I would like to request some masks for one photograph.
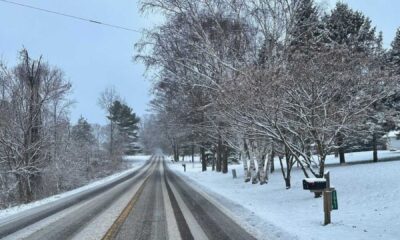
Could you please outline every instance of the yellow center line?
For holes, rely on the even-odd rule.
[[[124,209],[103,237],[102,240],[110,240],[114,239],[120,228],[127,218],[132,211],[135,205],[144,189],[145,185],[147,181],[154,171],[155,167],[153,167],[153,171],[149,174],[147,176],[140,187]]]

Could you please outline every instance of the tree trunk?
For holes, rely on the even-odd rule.
[[[373,134],[372,144],[373,150],[373,162],[378,162],[378,158],[377,143],[377,137],[375,131]]]
[[[281,168],[281,170],[285,183],[286,190],[291,188],[291,172],[293,164],[293,158],[285,146],[285,158],[286,170],[285,172],[285,168],[283,164],[283,156],[279,156],[279,161]]]
[[[221,172],[222,168],[222,143],[221,138],[219,135],[217,146],[217,157],[216,170],[217,172]]]
[[[194,144],[192,144],[191,149],[191,160],[193,164],[194,162]]]
[[[293,157],[288,154],[287,157],[286,162],[287,168],[287,172],[285,180],[286,188],[286,189],[290,189],[291,187],[291,172],[293,164]]]
[[[28,202],[27,199],[26,195],[25,186],[23,179],[23,176],[22,176],[18,174],[16,174],[17,183],[19,199],[17,199],[21,202],[27,203]]]
[[[337,138],[337,142],[339,147],[338,150],[340,162],[340,164],[344,164],[345,162],[345,154],[343,145],[344,143],[343,135],[339,132]]]
[[[222,161],[222,173],[224,173],[224,174],[228,172],[228,161],[229,153],[229,149],[226,145],[224,148],[224,151]]]
[[[325,165],[325,160],[326,156],[320,156],[320,164],[319,175],[315,177],[323,178],[324,177]],[[322,196],[322,192],[315,192],[314,195],[315,198],[318,198]]]
[[[250,180],[249,174],[248,163],[247,155],[245,154],[241,154],[240,157],[241,158],[243,162],[244,172],[245,182],[249,182]]]
[[[264,156],[259,156],[257,160],[258,162],[258,173],[260,184],[261,185],[265,184],[267,176],[266,175],[266,171],[268,171],[268,168],[265,172],[264,166],[265,168],[265,161],[267,157],[268,159],[268,155]]]
[[[215,171],[216,169],[216,164],[215,153],[212,159],[212,171]]]
[[[271,156],[271,165],[270,172],[273,173],[275,169],[274,163],[275,153],[274,149],[272,147]]]
[[[110,127],[110,151],[109,149],[110,159],[111,157],[114,161],[113,157],[114,153],[113,155],[114,149],[114,125],[112,121],[111,120]]]
[[[174,161],[177,162],[179,161],[179,155],[178,148],[176,143],[174,143],[173,146],[173,156],[174,154],[173,158],[174,156]]]
[[[343,148],[340,148],[339,150],[339,154],[340,164],[345,164],[345,153]]]
[[[273,160],[271,157],[272,157],[272,155],[268,155],[268,153],[264,161],[265,167],[266,183],[268,183],[269,179],[269,174],[271,166],[271,164]]]
[[[258,178],[256,169],[255,164],[255,158],[253,155],[252,158],[250,160],[250,173],[252,184],[254,184],[258,183]]]
[[[29,117],[29,133],[26,137],[26,145],[27,155],[24,162],[28,164],[29,171],[28,176],[24,179],[26,182],[26,189],[27,193],[26,195],[28,203],[34,199],[34,194],[42,191],[41,184],[42,184],[40,172],[37,170],[38,166],[37,166],[39,159],[40,150],[39,143],[41,140],[40,128],[42,124],[41,119],[40,96],[39,90],[40,88],[40,79],[30,76],[29,79],[30,94]]]
[[[244,139],[244,149],[245,153],[243,154],[241,154],[241,156],[243,159],[244,174],[245,178],[245,182],[249,182],[251,179],[251,172],[249,170],[248,164],[248,160],[250,160],[250,155],[246,141]]]
[[[205,149],[202,145],[200,148],[201,159],[202,167],[202,171],[207,171],[207,165],[205,153]]]
[[[178,144],[176,144],[176,151],[177,157],[177,161],[181,160],[179,159],[180,149]]]

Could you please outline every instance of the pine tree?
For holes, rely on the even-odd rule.
[[[84,145],[89,145],[94,144],[95,140],[95,138],[93,134],[91,125],[89,124],[85,118],[81,116],[78,120],[77,124],[72,127],[71,134],[73,141],[74,141],[79,144]]]
[[[78,120],[77,124],[72,127],[71,133],[71,137],[73,141],[75,151],[74,152],[74,157],[81,162],[80,167],[86,174],[87,179],[91,179],[93,174],[92,163],[93,151],[95,144],[95,137],[91,126],[86,119],[81,116]]]
[[[342,59],[343,62],[356,58],[369,57],[373,60],[376,56],[376,54],[379,49],[380,39],[375,36],[376,28],[371,26],[371,20],[358,11],[354,11],[346,4],[338,2],[335,7],[329,15],[325,16],[323,20],[326,31],[325,41],[327,46],[334,50],[337,48],[344,52]],[[338,151],[341,164],[345,163],[345,149],[350,147],[352,139],[344,136],[346,135],[339,131],[336,137],[336,143],[338,147]],[[357,69],[355,65],[353,69]]]
[[[400,74],[400,28],[398,28],[396,32],[396,35],[394,39],[391,44],[391,48],[389,54],[389,62],[394,71],[395,74]]]
[[[344,45],[354,52],[370,53],[370,50],[374,48],[376,43],[375,33],[376,31],[375,27],[371,27],[371,20],[362,13],[358,11],[354,11],[347,6],[349,5],[342,3],[338,2],[332,12],[324,18],[325,26],[328,31],[328,37],[327,39],[329,43]]]
[[[112,122],[116,124],[118,131],[118,137],[122,142],[124,146],[124,150],[125,154],[130,154],[134,153],[138,150],[136,142],[138,137],[137,134],[138,128],[138,124],[140,120],[129,106],[120,102],[121,101],[115,101],[110,108],[110,113],[108,117]]]
[[[309,50],[317,47],[318,38],[321,34],[320,28],[321,26],[318,10],[313,0],[304,0],[299,2],[299,5],[296,9],[294,15],[294,23],[292,28],[290,32],[291,39],[290,46],[292,51],[300,51],[307,55]]]

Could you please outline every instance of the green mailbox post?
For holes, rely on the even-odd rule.
[[[335,188],[330,186],[330,174],[328,170],[324,175],[324,178],[307,178],[303,179],[303,189],[308,190],[312,192],[318,192],[322,193],[323,197],[324,219],[324,225],[330,224],[331,222],[331,211],[334,210],[338,210],[338,208],[337,193]]]
[[[337,194],[336,190],[333,190],[331,194],[332,194],[332,210],[338,210],[338,207]]]

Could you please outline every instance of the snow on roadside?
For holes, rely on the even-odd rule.
[[[364,152],[345,153],[346,162],[351,162],[368,161],[372,161],[373,159],[373,152],[371,151],[366,151]],[[380,160],[384,160],[398,158],[399,161],[400,159],[400,151],[381,150],[379,151],[378,152],[378,159]],[[326,159],[326,163],[328,164],[332,164],[339,163],[339,158],[334,156],[335,155],[328,155]]]
[[[243,182],[243,165],[229,165],[230,169],[236,168],[238,179],[232,179],[231,173],[223,174],[212,172],[210,168],[205,172],[201,172],[201,165],[197,163],[188,165],[185,173],[180,163],[170,163],[169,167],[180,174],[188,181],[193,181],[203,189],[207,189],[217,200],[222,201],[227,198],[228,205],[233,212],[246,223],[257,227],[257,219],[261,219],[267,223],[265,228],[261,227],[259,230],[264,231],[267,236],[271,233],[272,226],[276,226],[276,232],[272,234],[274,238],[282,229],[294,237],[287,237],[283,234],[281,239],[290,239],[297,238],[303,240],[366,239],[383,239],[387,240],[397,239],[400,234],[400,220],[398,220],[400,209],[398,202],[400,198],[400,187],[397,183],[398,175],[400,171],[400,161],[386,162],[336,167],[330,168],[332,185],[337,187],[339,210],[332,212],[332,225],[322,226],[323,216],[322,198],[314,199],[311,193],[302,189],[302,181],[304,177],[300,169],[294,168],[292,178],[292,189],[286,190],[280,171],[273,173],[269,183],[265,185],[254,185]],[[367,160],[362,158],[368,153],[352,153],[353,158],[348,157],[348,161]],[[255,216],[248,216],[249,214],[233,208],[235,204],[249,211]]]
[[[128,155],[130,156],[126,156],[122,158],[126,161],[138,162],[142,162],[143,165],[144,163],[144,162],[148,160],[151,156],[152,155]]]
[[[0,210],[0,220],[1,220],[10,216],[24,211],[32,208],[44,205],[75,194],[79,193],[98,186],[103,185],[113,180],[124,176],[129,174],[144,165],[146,161],[150,158],[150,156],[142,155],[143,156],[139,155],[135,156],[125,156],[123,160],[131,162],[131,167],[126,170],[106,177],[99,180],[96,180],[88,184],[78,188],[42,199],[37,201],[26,204],[24,204],[9,208]]]

